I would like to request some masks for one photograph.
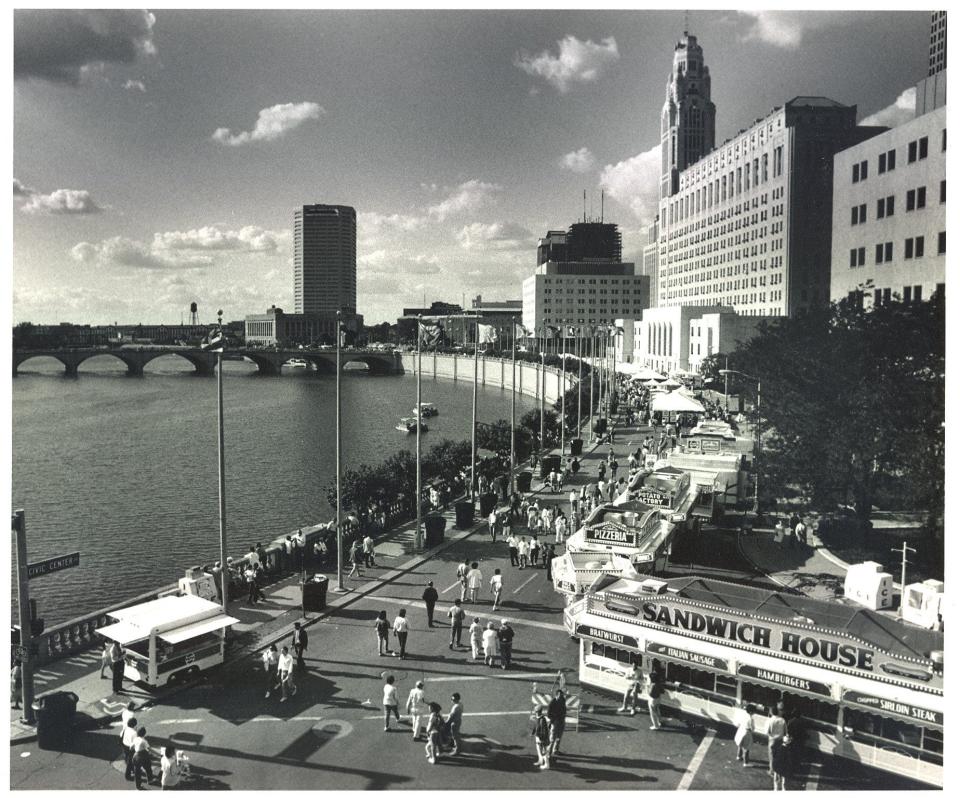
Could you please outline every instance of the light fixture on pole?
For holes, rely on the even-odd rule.
[[[582,327],[578,326],[577,331],[576,343],[577,349],[578,371],[577,389],[578,393],[577,400],[577,419],[576,434],[579,439],[581,435],[581,419],[582,381],[582,353],[581,349],[582,337]]]
[[[890,550],[901,554],[901,598],[898,610],[898,617],[903,618],[903,614],[904,602],[906,594],[906,567],[908,562],[907,553],[908,551],[916,553],[916,549],[907,546],[906,542],[903,542],[901,548],[895,548]]]
[[[566,337],[565,320],[561,320],[562,354],[561,358],[560,369],[558,373],[558,386],[561,396],[561,411],[560,415],[561,445],[560,450],[562,458],[565,452],[565,433],[566,419],[565,415],[566,375]]]
[[[422,525],[421,476],[421,428],[422,424],[421,383],[422,362],[421,353],[421,340],[423,336],[422,323],[422,314],[418,314],[417,321],[416,393],[416,490],[415,494],[416,514],[415,551],[422,551],[423,547]]]
[[[341,339],[342,335],[341,324],[342,311],[338,310],[336,316],[336,409],[335,413],[336,425],[336,453],[335,457],[336,473],[336,513],[335,517],[337,540],[337,582],[336,591],[341,592],[345,591],[343,580],[343,542],[341,516],[342,501],[341,494]]]
[[[546,336],[546,326],[544,323],[543,328],[543,347],[541,348],[540,381],[540,439],[539,446],[541,458],[545,447],[545,402],[544,398],[546,381],[545,374],[545,358]]]
[[[477,317],[474,325],[475,337],[474,369],[472,411],[471,438],[471,468],[470,473],[471,477],[470,496],[471,503],[475,501],[476,481],[476,468],[477,450],[476,439],[477,417],[477,393],[479,358],[479,317]]]
[[[591,324],[590,329],[590,390],[589,417],[588,428],[589,432],[588,443],[592,444],[593,440],[594,412],[594,387],[596,380],[597,370],[596,372],[595,343],[596,338],[594,329]]]
[[[755,446],[756,448],[754,460],[754,485],[753,514],[757,516],[759,507],[759,463],[761,455],[762,442],[761,437],[761,384],[759,378],[737,370],[729,369],[722,369],[718,372],[725,375],[734,374],[756,382],[757,401],[756,402],[756,415]]]
[[[516,353],[517,347],[516,343],[517,321],[515,316],[512,320],[511,351],[511,427],[510,450],[510,487],[512,492],[514,488],[514,479],[516,468],[515,431],[516,401]]]

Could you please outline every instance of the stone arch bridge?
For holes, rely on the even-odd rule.
[[[216,354],[198,349],[142,346],[144,347],[34,349],[13,351],[13,377],[17,376],[19,366],[31,358],[45,356],[52,357],[64,364],[66,377],[77,377],[79,365],[88,359],[99,356],[112,356],[125,363],[128,376],[143,376],[146,364],[160,357],[174,355],[184,358],[193,365],[197,375],[211,375],[215,374]],[[228,355],[232,357],[239,356],[254,363],[261,375],[277,376],[287,361],[297,358],[313,364],[318,373],[336,374],[336,352],[311,350],[275,350],[254,348],[230,349]],[[369,350],[347,350],[341,352],[341,368],[349,363],[363,362],[371,375],[392,375],[405,373],[400,353]]]

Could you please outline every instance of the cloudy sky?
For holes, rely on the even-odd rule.
[[[358,307],[369,323],[395,319],[403,306],[481,294],[488,299],[520,298],[520,281],[534,269],[536,238],[549,229],[565,228],[582,214],[584,189],[595,216],[605,189],[605,217],[624,229],[625,258],[635,259],[655,207],[660,113],[675,43],[685,27],[683,11],[184,11],[158,9],[150,11],[17,10],[14,15],[13,148],[13,321],[177,323],[195,300],[206,323],[220,306],[231,320],[276,304],[292,311],[292,225],[294,208],[307,203],[349,204],[358,211]],[[859,119],[892,125],[912,115],[912,87],[926,72],[929,11],[734,12],[690,11],[688,29],[700,39],[712,75],[718,144],[796,94],[824,95],[859,107]]]

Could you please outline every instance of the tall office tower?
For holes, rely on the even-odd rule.
[[[567,233],[564,231],[548,231],[545,237],[539,239],[537,251],[537,264],[539,265],[548,261],[553,261],[557,262],[567,260]]]
[[[666,88],[666,96],[661,119],[661,154],[662,158],[660,200],[664,200],[678,191],[680,173],[714,149],[716,109],[710,98],[711,84],[709,69],[703,63],[703,52],[696,39],[685,31],[683,38],[675,47],[672,74]]]
[[[928,70],[928,77],[946,70],[947,50],[947,14],[946,10],[931,11],[931,29]]]
[[[356,313],[356,210],[349,206],[316,204],[303,206],[295,211],[294,230],[294,295],[295,313],[308,313],[344,311],[350,314]]]
[[[592,222],[578,222],[570,226],[566,239],[566,260],[572,262],[581,262],[593,260],[603,260],[613,262],[620,262],[622,258],[622,241],[618,226],[612,223]]]

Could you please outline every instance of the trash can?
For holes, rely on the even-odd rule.
[[[583,440],[580,438],[575,438],[570,441],[570,454],[575,457],[582,455],[583,445]]]
[[[529,471],[521,471],[516,474],[516,488],[518,492],[525,493],[530,490],[533,473]]]
[[[541,460],[540,478],[545,479],[551,471],[560,471],[561,467],[561,457],[558,455],[546,455]]]
[[[441,513],[428,513],[424,520],[426,537],[425,544],[428,547],[435,546],[443,542],[446,520]]]
[[[495,493],[487,493],[481,494],[479,498],[480,508],[480,514],[481,518],[486,519],[487,517],[496,506],[497,502],[497,497]]]
[[[36,715],[37,741],[39,748],[47,750],[62,750],[73,736],[73,726],[79,696],[72,692],[55,692],[37,698],[32,705]]]
[[[313,612],[318,612],[326,609],[326,598],[329,580],[324,574],[314,574],[303,583],[303,607],[304,611]]]
[[[594,425],[594,432],[598,434],[602,434],[606,432],[607,426],[607,422],[606,418],[598,418]]]
[[[468,500],[456,502],[455,507],[456,526],[461,529],[469,528],[473,523],[474,513],[474,505],[472,501]]]

